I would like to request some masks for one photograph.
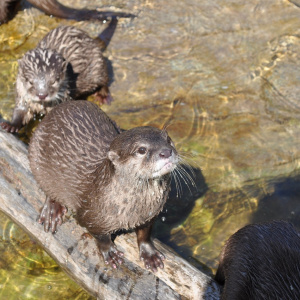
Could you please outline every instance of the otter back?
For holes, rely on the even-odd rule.
[[[69,102],[65,109],[61,109],[60,105],[54,108],[50,115],[47,115],[35,131],[29,147],[29,157],[32,171],[40,186],[49,197],[58,200],[72,209],[76,209],[79,204],[79,200],[86,196],[87,182],[92,179],[98,167],[106,157],[111,142],[119,132],[116,127],[102,110],[98,106],[87,101],[77,101],[75,102]]]
[[[100,87],[108,85],[108,77],[107,68],[98,42],[90,37],[87,33],[73,26],[60,26],[49,32],[40,42],[37,47],[44,49],[51,49],[56,51],[62,55],[69,64],[69,68],[68,68],[71,93],[71,98],[76,98],[90,94],[95,91]]]
[[[269,223],[248,225],[233,234],[226,243],[222,253],[219,267],[216,274],[216,279],[220,284],[225,284],[221,299],[234,300],[243,300],[284,299],[295,300],[300,299],[300,239],[299,234],[295,229],[291,223],[280,221]]]

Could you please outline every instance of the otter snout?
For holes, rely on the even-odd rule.
[[[48,95],[49,94],[45,92],[43,93],[38,93],[37,95],[40,100],[45,100]]]
[[[169,158],[172,154],[172,149],[163,149],[159,154],[160,157],[163,158]]]
[[[174,152],[172,148],[163,148],[163,149],[159,151],[156,162],[155,163],[154,171],[152,175],[154,177],[159,177],[171,172],[175,169],[178,162],[178,158],[175,150]]]
[[[47,97],[49,93],[49,79],[48,79],[42,74],[40,74],[38,78],[34,80],[34,83],[36,95],[37,96],[39,100],[45,100]]]

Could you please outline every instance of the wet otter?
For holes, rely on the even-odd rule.
[[[16,132],[33,118],[34,114],[47,114],[55,105],[68,100],[82,98],[90,94],[94,93],[97,100],[102,103],[110,102],[111,98],[109,93],[108,84],[109,80],[108,76],[107,67],[97,41],[88,36],[84,31],[72,26],[60,26],[47,34],[39,43],[36,48],[27,52],[19,62],[19,67],[16,82],[16,102],[11,123],[4,122],[0,125],[9,132]],[[115,26],[115,19],[110,22]]]
[[[91,10],[87,9],[76,9],[65,6],[55,0],[26,0],[34,6],[40,9],[49,15],[61,18],[74,19],[78,21],[89,20],[96,20],[103,21],[113,17],[128,18],[132,18],[135,16],[132,14],[120,12],[104,11]],[[0,24],[5,23],[12,19],[19,8],[21,0],[0,0]]]
[[[221,255],[221,260],[215,278],[221,284],[225,283],[221,299],[235,300],[284,299],[296,300],[300,298],[300,236],[292,224],[281,221],[275,221],[270,223],[249,225],[244,227],[231,236],[226,243]]]
[[[76,218],[81,226],[85,227],[96,239],[98,247],[105,261],[115,268],[118,264],[122,263],[122,253],[117,250],[111,239],[111,233],[121,229],[135,229],[141,257],[147,267],[155,271],[159,267],[163,268],[163,255],[156,250],[150,239],[151,228],[153,220],[162,209],[168,195],[170,184],[170,174],[176,167],[178,160],[178,156],[173,143],[166,131],[151,127],[138,127],[120,133],[119,129],[97,105],[87,101],[69,101],[56,106],[40,123],[31,139],[29,149],[29,157],[31,169],[39,185],[47,196],[44,207],[40,216],[40,222],[44,224],[45,230],[55,232],[57,225],[62,223],[62,219],[67,207],[76,212]]]

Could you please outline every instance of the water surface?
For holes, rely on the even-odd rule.
[[[111,106],[102,107],[123,129],[144,125],[161,126],[168,124],[168,131],[180,151],[188,158],[193,168],[196,188],[189,182],[190,191],[182,180],[183,191],[177,197],[177,191],[173,188],[168,204],[156,223],[155,236],[170,245],[193,264],[209,273],[215,270],[221,248],[227,238],[238,229],[248,223],[279,219],[289,220],[299,227],[299,190],[300,109],[299,98],[300,8],[289,1],[205,1],[194,0],[169,2],[159,1],[108,1],[94,1],[94,5],[122,9],[135,13],[138,17],[133,20],[121,20],[110,44],[104,54],[109,60],[111,79],[110,89],[114,100]],[[40,295],[55,297],[53,291],[67,290],[69,299],[88,299],[87,295],[78,289],[46,254],[5,217],[1,217],[3,261],[1,283],[7,299],[17,294],[23,299],[38,299]],[[17,59],[34,46],[50,30],[61,24],[72,24],[86,30],[96,38],[107,24],[69,21],[48,17],[34,9],[29,8],[22,11],[9,23],[0,27],[0,114],[9,119],[14,105],[14,82],[17,70]],[[80,7],[91,4],[86,0],[69,0],[62,3]],[[23,251],[18,251],[20,243],[27,248]]]

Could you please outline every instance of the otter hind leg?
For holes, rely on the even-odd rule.
[[[57,226],[62,224],[64,215],[67,213],[67,208],[63,205],[56,201],[51,199],[47,196],[43,207],[40,214],[38,221],[40,224],[44,224],[44,228],[45,232],[49,232],[54,233],[56,232]]]
[[[92,234],[96,239],[97,245],[99,250],[103,257],[105,264],[109,264],[112,268],[116,269],[117,267],[123,263],[123,252],[119,251],[111,239],[111,235],[110,234],[106,235],[100,235]]]
[[[164,267],[163,261],[166,257],[160,252],[156,249],[153,243],[150,238],[151,234],[152,226],[152,222],[150,225],[150,223],[142,227],[136,228],[136,232],[137,238],[140,254],[140,259],[145,262],[144,263],[145,267],[152,270],[152,272],[156,272],[159,266],[162,270]]]

